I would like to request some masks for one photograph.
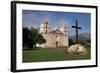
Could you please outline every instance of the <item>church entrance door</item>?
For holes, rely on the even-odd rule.
[[[56,41],[56,47],[58,47],[58,41]]]

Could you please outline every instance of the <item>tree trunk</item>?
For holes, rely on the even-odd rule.
[[[35,49],[36,48],[36,44],[34,44]]]

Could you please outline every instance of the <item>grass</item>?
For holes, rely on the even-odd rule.
[[[27,50],[23,50],[23,56],[22,54],[23,58],[23,62],[38,62],[51,61],[58,61],[71,60],[81,60],[90,59],[91,58],[90,54],[90,50],[88,47],[87,51],[88,49],[88,54],[86,55],[81,55],[67,54],[65,52],[66,49],[64,48],[36,48],[35,50],[33,49]]]

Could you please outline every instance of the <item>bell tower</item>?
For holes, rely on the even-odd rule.
[[[67,46],[68,48],[69,44],[68,38],[69,40],[68,30],[66,24],[64,24],[60,29],[60,30],[63,34],[64,35],[63,38],[63,46],[67,47],[65,46]]]
[[[40,28],[40,33],[48,33],[49,31],[49,27],[48,22],[45,18],[41,23]]]
[[[68,30],[67,32],[67,27],[65,23],[60,29],[60,30],[66,37]]]

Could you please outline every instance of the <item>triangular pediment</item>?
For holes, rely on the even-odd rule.
[[[63,33],[59,30],[54,30],[52,31],[50,32],[52,33]]]

